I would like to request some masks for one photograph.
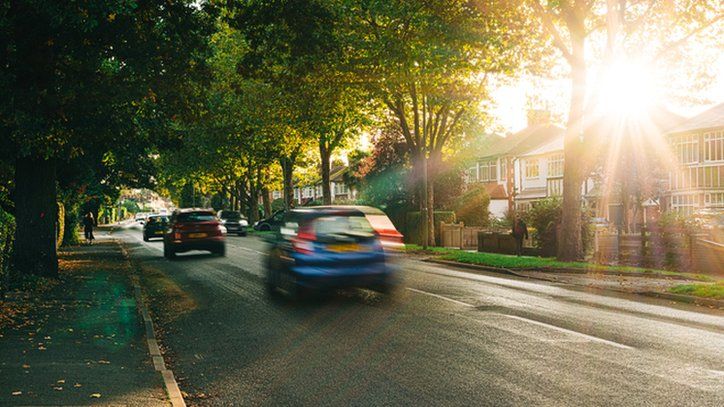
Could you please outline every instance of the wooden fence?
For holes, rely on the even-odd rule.
[[[439,228],[441,241],[440,242],[442,247],[454,248],[511,254],[515,254],[515,243],[510,233],[503,233],[496,231],[491,231],[483,227],[475,227],[465,226],[463,222],[458,224],[441,222]],[[524,241],[524,249],[529,253],[537,253],[533,246],[533,242],[530,238]]]

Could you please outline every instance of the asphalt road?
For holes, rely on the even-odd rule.
[[[635,297],[602,295],[559,284],[470,273],[408,259],[400,259],[405,286],[389,297],[362,290],[341,291],[328,297],[296,304],[267,297],[262,284],[264,242],[254,237],[229,237],[225,259],[197,252],[181,255],[174,262],[163,259],[161,241],[144,243],[136,226],[115,232],[125,241],[133,258],[144,268],[164,277],[185,299],[183,310],[163,317],[164,340],[175,372],[190,404],[221,405],[588,405],[657,405],[724,406],[724,313]],[[162,298],[154,298],[155,307],[165,306]]]

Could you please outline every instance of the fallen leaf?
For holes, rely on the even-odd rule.
[[[73,330],[74,329],[70,328],[69,327],[68,332],[73,332]]]
[[[10,394],[13,396],[17,396],[22,395],[22,391],[15,391]]]
[[[54,386],[54,390],[58,391],[62,391],[63,389],[63,387],[59,386],[55,387]]]
[[[79,388],[83,386],[79,383],[75,383],[74,386],[75,388]]]
[[[101,398],[101,394],[99,393],[94,393],[90,395],[90,398]]]
[[[65,382],[65,380],[64,379],[60,379],[56,382],[59,384],[64,384]]]
[[[99,360],[98,363],[101,364],[110,364],[110,362],[106,360]]]
[[[22,367],[24,369],[29,369],[30,367],[31,366],[27,364],[23,364]]]
[[[39,346],[37,349],[41,351],[45,351],[47,349],[43,346]]]

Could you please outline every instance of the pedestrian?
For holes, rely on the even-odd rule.
[[[523,220],[519,215],[516,215],[512,230],[512,234],[515,240],[515,244],[516,246],[515,250],[517,256],[521,256],[523,249],[523,240],[529,237],[528,233],[527,226]]]
[[[91,245],[94,239],[93,230],[94,225],[95,221],[92,212],[89,212],[84,216],[83,221],[85,239],[87,244]]]

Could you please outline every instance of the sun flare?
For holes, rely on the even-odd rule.
[[[597,81],[597,106],[602,115],[614,115],[620,117],[632,117],[646,113],[654,106],[657,100],[657,94],[653,79],[653,73],[642,64],[633,61],[621,60],[613,63],[604,69]]]

